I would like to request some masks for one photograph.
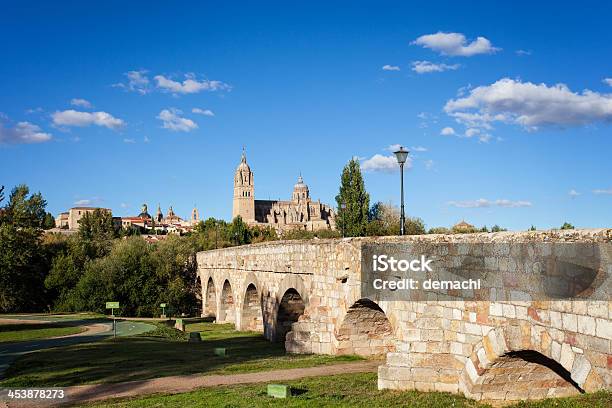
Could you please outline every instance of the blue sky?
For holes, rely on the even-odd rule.
[[[232,177],[244,144],[255,178],[255,198],[288,198],[300,171],[314,198],[334,205],[342,166],[354,155],[361,159],[372,201],[399,202],[399,177],[387,147],[399,143],[412,150],[412,167],[406,172],[406,211],[423,219],[428,227],[448,226],[464,219],[478,226],[497,224],[514,229],[559,227],[565,220],[583,228],[612,226],[612,137],[612,60],[611,5],[583,2],[574,7],[552,7],[531,2],[502,5],[491,2],[443,2],[410,4],[402,2],[132,2],[1,2],[0,27],[0,183],[10,188],[22,182],[43,193],[54,215],[80,202],[112,208],[115,215],[136,215],[143,202],[166,209],[170,205],[185,218],[195,203],[203,217],[231,218]]]

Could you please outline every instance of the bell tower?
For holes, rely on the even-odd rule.
[[[254,187],[253,174],[249,166],[246,161],[246,154],[243,147],[241,162],[237,168],[234,177],[234,185],[233,206],[232,219],[239,215],[246,222],[255,222],[254,206]]]

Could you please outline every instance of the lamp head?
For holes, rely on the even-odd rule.
[[[404,149],[404,147],[402,146],[400,146],[399,150],[395,151],[394,153],[396,157],[399,164],[402,165],[406,162],[409,152],[408,150]]]

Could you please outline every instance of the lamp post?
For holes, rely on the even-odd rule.
[[[399,150],[394,152],[400,167],[401,192],[400,222],[400,235],[405,235],[405,223],[404,200],[404,192],[403,171],[404,165],[407,159],[409,152],[408,150],[405,150],[403,146],[400,146]]]
[[[345,223],[346,221],[344,212],[346,209],[346,203],[344,202],[342,202],[340,208],[341,206],[342,216],[342,236],[344,239],[345,235]]]

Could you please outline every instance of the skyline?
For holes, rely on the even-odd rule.
[[[412,7],[394,2],[369,3],[294,5],[274,2],[263,5],[197,4],[169,9],[157,2],[143,9],[141,5],[110,2],[92,14],[87,4],[4,4],[0,24],[4,61],[0,66],[0,182],[8,191],[21,182],[44,195],[54,216],[76,205],[108,206],[118,216],[136,215],[144,202],[152,208],[171,206],[184,219],[196,203],[202,217],[231,218],[232,178],[244,145],[254,174],[256,199],[288,199],[300,173],[315,199],[334,206],[342,168],[351,157],[359,157],[371,201],[399,203],[399,169],[391,151],[398,144],[410,149],[412,159],[405,174],[407,215],[421,217],[428,227],[450,226],[463,219],[478,227],[496,224],[514,230],[557,228],[567,221],[578,227],[609,227],[612,223],[612,142],[609,135],[612,118],[612,56],[606,18],[612,9],[609,5],[554,10],[529,3],[530,13],[522,13],[523,7],[480,3]]]

